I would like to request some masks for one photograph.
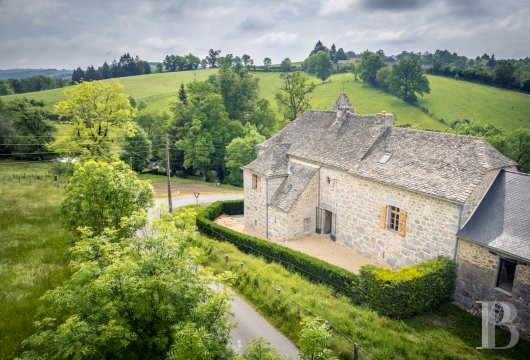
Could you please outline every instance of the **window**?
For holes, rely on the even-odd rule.
[[[253,174],[252,177],[252,189],[258,189],[258,187],[259,179],[257,175]]]
[[[304,230],[303,231],[304,235],[309,235],[311,231],[310,229],[311,223],[311,218],[304,218],[303,223]]]
[[[499,269],[496,286],[504,290],[511,292],[513,288],[514,278],[515,280],[516,263],[505,259],[500,259]]]
[[[405,236],[406,229],[406,225],[407,213],[406,211],[395,206],[381,204],[380,223],[381,229],[390,230],[397,232],[401,236]]]
[[[399,232],[400,218],[400,209],[396,207],[392,206],[389,206],[389,219],[388,228],[397,232]]]

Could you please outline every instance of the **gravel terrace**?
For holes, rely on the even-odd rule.
[[[322,235],[313,233],[309,236],[283,242],[273,241],[281,245],[301,252],[327,262],[355,273],[364,265],[370,264],[385,267],[389,267],[384,263],[359,255],[355,251],[334,242]],[[235,231],[263,239],[266,238],[255,230],[245,225],[243,215],[235,216],[222,215],[214,221],[218,224],[231,229]]]

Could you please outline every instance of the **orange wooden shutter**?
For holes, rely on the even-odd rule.
[[[387,207],[387,205],[381,205],[380,212],[380,227],[385,230],[386,226]]]
[[[401,236],[405,236],[406,230],[406,226],[407,212],[404,210],[400,210],[399,227],[399,235]]]

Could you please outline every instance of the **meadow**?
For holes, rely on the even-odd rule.
[[[329,80],[323,83],[313,77],[316,87],[311,100],[311,107],[317,109],[329,109],[340,92],[344,91],[349,97],[357,112],[366,114],[384,111],[395,113],[397,125],[409,124],[423,129],[444,130],[451,121],[458,119],[472,119],[484,124],[491,123],[507,130],[513,130],[522,127],[530,127],[530,96],[512,91],[438,76],[428,76],[432,91],[419,100],[417,106],[409,104],[376,88],[355,80],[352,74],[334,74]],[[143,100],[147,105],[147,109],[152,110],[168,111],[171,103],[177,100],[180,85],[195,80],[206,80],[216,69],[199,70],[145,75],[116,79],[124,85],[126,93],[138,100]],[[281,84],[280,73],[253,73],[260,80],[260,96],[267,99],[277,108],[273,95],[279,91]],[[43,100],[49,109],[53,111],[53,106],[64,98],[64,89],[55,89],[46,91],[0,97],[4,100],[25,96]],[[419,106],[426,108],[428,112],[422,111]],[[444,119],[445,124],[436,119]]]
[[[59,204],[64,194],[64,178],[57,182],[49,175],[50,163],[33,164],[8,162],[2,161],[0,165],[0,240],[0,323],[0,359],[11,359],[19,354],[22,341],[33,332],[33,321],[40,298],[46,290],[53,289],[68,278],[68,248],[73,235],[62,228],[59,216]],[[41,179],[37,180],[38,175]]]

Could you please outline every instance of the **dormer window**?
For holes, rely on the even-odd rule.
[[[386,164],[392,156],[392,154],[390,153],[386,153],[380,158],[379,163],[382,164]]]

